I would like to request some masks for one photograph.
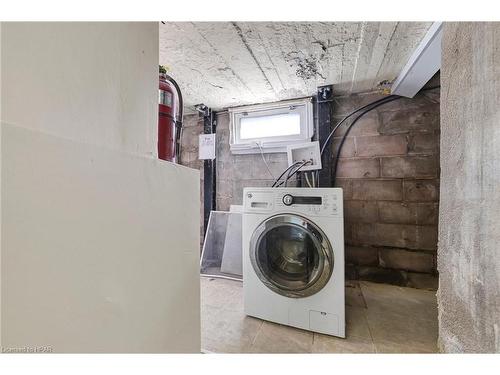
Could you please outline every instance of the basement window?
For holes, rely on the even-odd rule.
[[[233,153],[239,154],[267,152],[286,152],[286,146],[291,144],[309,142],[313,134],[313,119],[311,98],[297,100],[233,108],[229,109],[230,119],[230,148]]]

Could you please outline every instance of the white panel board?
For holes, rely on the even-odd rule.
[[[211,160],[215,159],[215,145],[216,139],[215,134],[200,134],[199,137],[199,159],[204,160]]]
[[[200,352],[199,237],[199,175],[197,171],[162,161],[132,155],[67,140],[26,129],[3,124],[1,138],[1,222],[2,348],[17,348],[46,346],[57,352]]]
[[[30,128],[81,142],[101,145],[115,149],[153,157],[157,155],[158,91],[158,22],[8,22],[2,24],[1,45],[1,98],[2,122]]]

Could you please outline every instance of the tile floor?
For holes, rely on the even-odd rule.
[[[375,283],[354,281],[346,283],[346,340],[277,324],[246,316],[243,312],[242,282],[220,279],[211,279],[201,277],[202,321],[202,348],[204,352],[213,353],[432,353],[437,351],[437,308],[435,292]]]

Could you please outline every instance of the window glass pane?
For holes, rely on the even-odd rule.
[[[242,117],[240,123],[240,139],[247,139],[269,137],[295,135],[300,135],[300,113],[287,113],[285,114],[281,114],[256,117]]]

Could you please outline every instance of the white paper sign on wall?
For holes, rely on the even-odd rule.
[[[215,134],[200,134],[199,137],[199,159],[208,159],[212,160],[215,159]]]

